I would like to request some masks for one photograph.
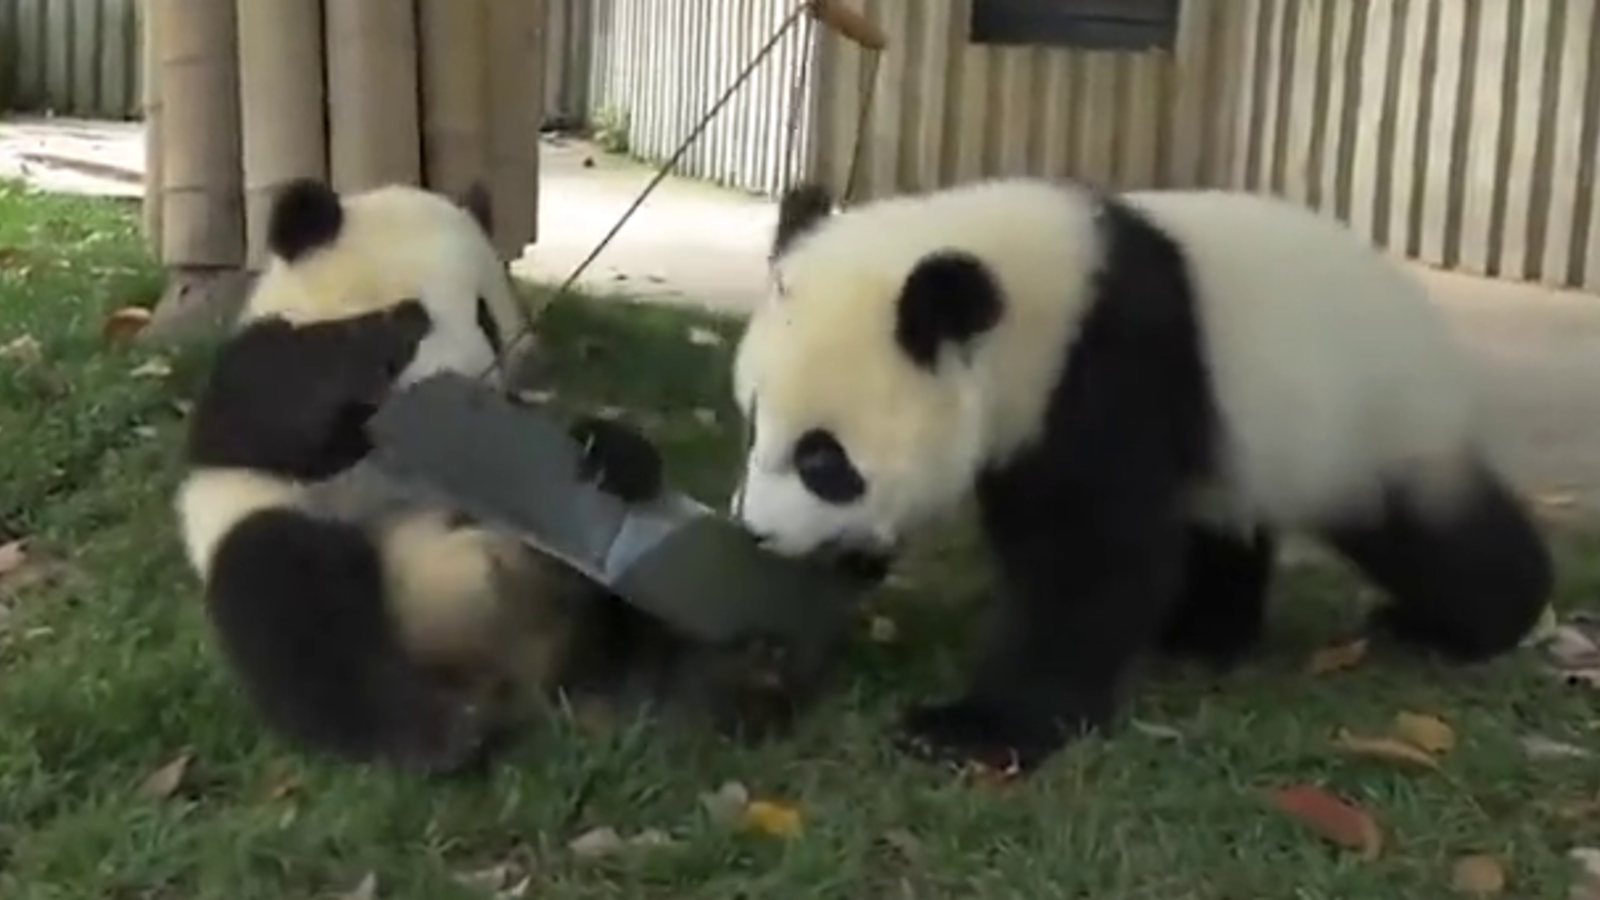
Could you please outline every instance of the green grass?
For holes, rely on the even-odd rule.
[[[1529,762],[1516,742],[1529,731],[1593,746],[1594,697],[1551,683],[1525,658],[1470,673],[1388,658],[1320,679],[1302,673],[1308,653],[1354,622],[1353,582],[1330,568],[1303,567],[1283,582],[1270,651],[1251,668],[1219,681],[1167,668],[1143,678],[1131,712],[1184,735],[1172,742],[1131,729],[1075,747],[1031,780],[1005,787],[964,784],[895,756],[881,738],[901,703],[954,688],[985,574],[968,535],[952,535],[921,556],[905,586],[872,601],[901,625],[896,643],[853,642],[837,693],[790,740],[750,749],[643,723],[602,734],[555,722],[528,739],[487,783],[442,785],[299,757],[262,733],[211,653],[168,514],[180,420],[171,405],[187,381],[129,377],[152,351],[108,351],[97,336],[108,309],[153,298],[159,278],[141,251],[130,210],[103,203],[31,196],[0,184],[0,347],[25,334],[40,342],[38,362],[0,366],[0,525],[61,566],[57,580],[16,590],[0,584],[10,614],[0,634],[0,898],[228,899],[333,897],[375,871],[382,899],[487,896],[457,884],[453,875],[510,860],[532,869],[537,898],[919,897],[1336,898],[1446,896],[1450,860],[1464,852],[1494,852],[1509,863],[1513,897],[1561,897],[1571,876],[1567,847],[1600,844],[1600,819],[1564,821],[1545,807],[1600,793],[1600,768],[1592,762]],[[689,313],[608,302],[556,304],[543,322],[550,379],[564,405],[627,408],[664,444],[675,479],[708,500],[722,500],[738,445],[725,384],[727,348],[687,340],[691,326],[732,336],[732,325]],[[1386,854],[1370,863],[1330,847],[1265,805],[1263,788],[1299,782],[1325,785],[1372,810],[1388,833]],[[1431,712],[1450,720],[1462,739],[1437,775],[1336,756],[1328,746],[1336,728],[1380,732],[1399,709]],[[708,819],[696,798],[730,778],[802,810],[805,833],[790,842],[734,832]],[[670,832],[675,845],[583,861],[565,849],[572,837],[598,825]],[[1563,532],[1563,600],[1591,603],[1600,592],[1600,541]],[[163,800],[140,796],[141,780],[181,752],[194,756],[181,789]],[[289,776],[299,787],[275,797]]]

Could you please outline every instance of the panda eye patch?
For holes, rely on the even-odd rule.
[[[855,501],[865,493],[866,483],[833,433],[827,430],[813,429],[803,433],[793,447],[793,463],[797,476],[808,491],[825,502],[833,504],[845,504]]]

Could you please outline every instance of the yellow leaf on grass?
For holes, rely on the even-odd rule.
[[[13,573],[21,569],[28,562],[27,543],[25,539],[18,539],[0,544],[0,577]]]
[[[375,900],[378,896],[378,887],[377,876],[372,872],[368,872],[356,886],[355,888],[341,896],[339,900]]]
[[[802,820],[798,810],[786,805],[764,800],[754,800],[749,803],[745,810],[745,822],[749,828],[768,836],[782,838],[792,838],[801,834]]]
[[[1429,769],[1438,769],[1438,762],[1430,753],[1396,738],[1359,736],[1341,729],[1335,737],[1335,744],[1342,750],[1354,755],[1394,762],[1409,763]]]
[[[1444,754],[1454,748],[1457,739],[1452,728],[1440,718],[1426,714],[1402,711],[1395,717],[1394,728],[1396,735],[1411,744],[1431,754]]]
[[[1454,892],[1476,896],[1491,896],[1501,893],[1506,885],[1506,875],[1503,865],[1495,857],[1485,854],[1472,854],[1458,858],[1452,866],[1451,887]]]
[[[147,326],[151,318],[151,311],[141,307],[129,306],[116,310],[107,317],[102,326],[102,338],[111,343],[124,343],[130,340]]]
[[[1366,638],[1359,638],[1347,643],[1324,648],[1313,654],[1309,666],[1309,673],[1314,676],[1322,675],[1353,668],[1363,661],[1369,648]]]
[[[1376,860],[1383,850],[1383,835],[1375,819],[1365,811],[1317,787],[1306,785],[1297,785],[1272,791],[1270,797],[1279,810],[1309,826],[1325,839],[1359,853],[1364,860]]]
[[[160,800],[172,796],[182,784],[192,757],[186,753],[178,756],[150,774],[141,784],[140,793],[146,798]]]

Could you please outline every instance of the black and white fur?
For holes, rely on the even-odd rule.
[[[224,655],[270,726],[303,744],[362,760],[380,760],[427,771],[451,771],[477,760],[496,728],[498,692],[519,687],[550,690],[572,675],[580,619],[604,616],[595,588],[515,540],[406,493],[363,461],[371,450],[364,426],[391,389],[435,371],[499,377],[489,369],[522,324],[508,276],[488,240],[489,205],[481,192],[459,202],[414,187],[392,186],[343,198],[319,181],[290,183],[276,198],[269,221],[270,262],[258,281],[237,329],[221,347],[192,413],[187,453],[190,469],[175,502],[189,559],[204,581],[207,609]],[[604,422],[580,422],[601,484],[631,499],[649,496],[659,487],[660,461],[644,440]]]
[[[777,553],[890,552],[905,535],[974,494],[1001,579],[993,631],[962,697],[909,710],[903,734],[916,753],[1031,767],[1079,732],[1108,722],[1135,657],[1156,644],[1232,662],[1259,637],[1277,534],[1299,533],[1329,544],[1389,596],[1376,619],[1392,633],[1462,660],[1481,660],[1513,648],[1536,621],[1552,588],[1552,563],[1539,532],[1482,450],[1464,358],[1417,282],[1339,223],[1274,198],[1212,190],[1103,194],[1078,185],[1014,179],[886,199],[834,215],[814,197],[785,203],[774,242],[773,296],[753,314],[734,363],[737,399],[754,429],[735,511]]]

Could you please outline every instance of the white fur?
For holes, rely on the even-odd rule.
[[[1091,195],[1046,182],[1007,179],[885,200],[840,213],[794,243],[775,263],[775,294],[755,312],[738,349],[734,372],[736,397],[755,427],[736,512],[778,552],[807,553],[828,542],[888,544],[967,497],[982,465],[1003,461],[1041,434],[1044,405],[1067,360],[1062,352],[1086,309],[1092,275],[1102,257]],[[1231,192],[1141,192],[1125,196],[1184,246],[1201,299],[1204,347],[1224,424],[1223,469],[1211,483],[1194,485],[1196,512],[1267,521],[1291,529],[1360,509],[1374,494],[1380,473],[1410,472],[1439,499],[1448,499],[1459,462],[1474,436],[1463,362],[1419,284],[1341,225],[1287,202]],[[894,310],[900,287],[918,259],[941,249],[961,249],[986,262],[1007,295],[1006,314],[967,360],[946,360],[936,375],[916,368],[893,344]],[[833,430],[870,487],[861,502],[841,507],[823,503],[804,489],[788,461],[795,439],[814,426]]]
[[[243,469],[203,469],[188,475],[179,486],[173,506],[178,516],[188,560],[196,574],[203,579],[209,578],[212,561],[221,543],[235,526],[253,514],[275,508],[299,508],[304,498],[304,490],[300,485],[265,474]]]
[[[418,299],[430,314],[435,328],[422,342],[413,361],[398,381],[403,385],[441,371],[458,371],[472,376],[491,368],[496,356],[477,323],[477,298],[484,297],[508,345],[525,327],[507,270],[486,234],[467,210],[441,194],[404,185],[391,185],[343,197],[344,224],[335,242],[289,264],[274,257],[260,276],[240,320],[242,325],[264,316],[278,316],[292,322],[328,321],[382,310],[407,299]]]

